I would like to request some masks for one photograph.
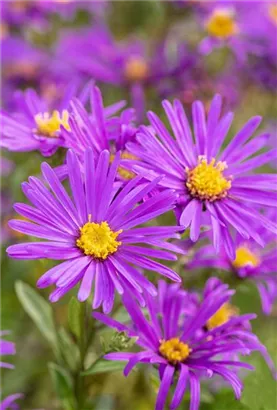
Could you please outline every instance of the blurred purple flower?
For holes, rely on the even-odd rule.
[[[253,205],[270,206],[276,206],[276,176],[272,174],[248,174],[253,170],[271,161],[276,155],[276,149],[251,157],[266,146],[269,135],[263,134],[253,139],[249,140],[261,122],[261,117],[257,116],[250,119],[234,137],[227,147],[221,149],[233,120],[233,113],[229,112],[220,118],[222,102],[218,94],[212,101],[206,121],[204,105],[199,101],[194,102],[192,107],[193,127],[193,134],[190,127],[184,110],[179,100],[175,100],[173,106],[167,100],[162,103],[174,135],[175,140],[155,113],[149,111],[148,116],[152,129],[142,126],[136,137],[138,143],[127,143],[127,150],[142,160],[141,165],[135,165],[132,170],[150,180],[154,179],[161,174],[165,176],[160,182],[161,187],[175,189],[179,196],[176,210],[178,219],[184,228],[190,227],[190,238],[194,241],[198,240],[202,224],[212,226],[213,236],[213,243],[218,254],[222,244],[229,258],[235,259],[235,247],[230,232],[231,226],[246,239],[253,238],[258,244],[263,245],[263,241],[253,224],[256,218],[260,225],[276,233],[276,225],[257,211]]]
[[[16,111],[12,114],[1,111],[2,132],[0,146],[11,151],[15,151],[26,152],[35,150],[39,150],[43,156],[52,156],[60,146],[63,146],[63,140],[61,133],[61,128],[70,129],[68,124],[70,103],[72,97],[76,95],[77,89],[77,83],[73,82],[67,86],[67,87],[61,99],[53,104],[50,104],[45,100],[39,97],[37,93],[32,88],[24,92],[18,91],[16,94]],[[86,99],[87,93],[85,88],[81,98]]]
[[[200,403],[200,384],[202,380],[218,375],[222,377],[233,389],[238,400],[241,395],[243,385],[237,374],[237,369],[243,368],[253,370],[252,366],[241,361],[239,355],[247,355],[255,351],[266,352],[266,348],[261,344],[256,336],[248,329],[241,330],[245,322],[255,318],[254,314],[232,317],[220,326],[211,328],[204,332],[202,331],[222,307],[228,302],[235,291],[229,290],[227,285],[221,284],[214,285],[215,278],[211,278],[206,284],[206,293],[202,302],[193,314],[190,310],[184,311],[184,307],[190,304],[184,291],[180,291],[179,285],[168,285],[164,282],[159,282],[158,297],[147,296],[147,314],[141,310],[131,296],[124,295],[123,302],[130,318],[131,324],[127,325],[118,322],[100,313],[93,313],[94,318],[119,331],[124,331],[130,337],[136,338],[136,343],[142,350],[137,353],[122,352],[110,353],[104,357],[109,360],[129,361],[123,372],[126,377],[137,363],[146,363],[158,366],[161,383],[158,394],[155,409],[160,410],[164,409],[168,392],[177,376],[177,385],[169,408],[173,410],[179,406],[189,384],[190,388],[190,409],[198,410]],[[237,354],[237,360],[232,359],[233,354]]]
[[[171,269],[151,259],[177,260],[171,251],[179,251],[178,247],[166,242],[166,238],[175,237],[180,228],[175,226],[167,227],[162,226],[134,228],[174,208],[176,197],[173,190],[167,190],[138,205],[143,198],[158,184],[160,177],[150,183],[138,184],[141,178],[137,177],[132,180],[121,190],[115,189],[114,182],[119,161],[118,153],[110,166],[109,151],[103,151],[95,164],[91,149],[85,152],[84,177],[81,172],[76,154],[69,150],[67,156],[67,165],[73,201],[69,197],[52,168],[46,163],[42,164],[42,174],[53,192],[52,195],[39,179],[30,176],[28,183],[23,183],[22,187],[26,196],[33,205],[15,204],[15,210],[35,223],[13,220],[9,224],[12,229],[35,237],[48,239],[48,242],[34,242],[12,245],[7,250],[9,256],[18,259],[39,259],[43,258],[66,261],[52,268],[39,279],[37,287],[47,287],[55,284],[57,288],[50,296],[52,303],[58,300],[79,282],[82,282],[77,296],[81,302],[90,296],[93,279],[95,279],[95,287],[93,303],[94,310],[103,304],[103,310],[108,313],[112,308],[116,289],[121,294],[128,289],[143,303],[142,293],[143,289],[152,295],[157,293],[154,285],[142,275],[138,269],[145,268],[158,273],[176,281],[180,280],[179,276]],[[139,246],[138,244],[155,246],[163,250]]]
[[[256,220],[251,224],[255,226],[257,233],[265,243],[266,247],[262,250],[250,237],[248,240],[237,234],[235,238],[236,257],[234,261],[230,259],[222,247],[219,255],[215,255],[212,245],[204,245],[197,250],[188,266],[191,269],[203,268],[207,269],[212,268],[216,268],[234,273],[241,279],[247,279],[255,283],[260,294],[264,314],[270,314],[273,305],[277,298],[277,280],[276,269],[277,263],[276,240],[276,235],[268,231],[263,227],[259,226]],[[276,223],[276,212],[269,210],[266,215],[270,219]]]
[[[80,31],[79,34],[75,31],[71,33],[67,33],[62,37],[58,47],[57,55],[62,56],[81,72],[92,77],[97,81],[123,88],[129,90],[131,97],[131,102],[137,113],[139,121],[144,118],[145,106],[145,97],[144,93],[145,89],[153,86],[160,85],[161,80],[175,75],[184,70],[190,60],[187,54],[184,54],[180,48],[178,55],[178,62],[168,58],[166,50],[166,40],[149,53],[147,49],[147,42],[141,41],[137,39],[129,39],[125,42],[117,42],[105,26],[99,26],[92,29]]]

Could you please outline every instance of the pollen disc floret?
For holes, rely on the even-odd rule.
[[[76,243],[79,248],[83,250],[84,254],[92,256],[94,258],[104,260],[110,255],[115,253],[122,242],[116,240],[118,236],[122,231],[113,232],[107,222],[101,222],[100,224],[91,222],[87,222],[84,226],[80,228],[80,236]]]
[[[122,166],[119,166],[117,171],[120,176],[125,180],[129,180],[133,179],[136,175],[135,173],[127,169]],[[132,154],[127,151],[123,151],[121,154],[121,159],[134,160],[139,160],[137,159],[139,158]],[[116,156],[112,155],[111,154],[110,158],[110,162],[112,162]]]
[[[40,113],[36,115],[35,116],[35,120],[37,127],[37,133],[44,136],[53,138],[54,137],[58,137],[58,132],[60,131],[60,127],[62,126],[68,130],[70,130],[70,128],[68,122],[69,114],[67,110],[63,110],[61,117],[59,112],[56,110],[54,110],[51,116],[49,113]]]
[[[145,80],[147,78],[149,70],[148,66],[144,59],[140,57],[134,56],[136,57],[131,57],[127,62],[125,66],[125,76],[128,81],[132,82],[136,82]]]
[[[198,161],[198,165],[191,170],[187,169],[186,171],[187,175],[186,187],[187,187],[189,191],[191,196],[203,200],[207,200],[212,202],[227,196],[227,192],[231,186],[231,181],[224,177],[223,172],[227,167],[226,162],[216,162],[213,158],[209,164],[205,156],[199,156]]]
[[[232,36],[238,32],[238,28],[236,23],[234,19],[234,13],[232,9],[219,8],[214,10],[208,21],[206,25],[207,30],[210,35],[220,38],[226,38]]]
[[[208,330],[211,330],[220,326],[226,323],[234,316],[238,313],[237,309],[229,303],[226,303],[222,305],[220,309],[218,309],[214,315],[210,317],[210,318],[207,322],[206,326]]]
[[[174,364],[185,361],[189,355],[191,351],[191,350],[188,345],[179,340],[179,338],[172,338],[166,341],[162,339],[159,349],[160,354],[171,363]]]
[[[253,267],[257,267],[260,263],[258,256],[253,253],[249,248],[245,246],[242,246],[236,249],[236,258],[232,263],[234,267],[238,269],[241,268],[248,266]]]

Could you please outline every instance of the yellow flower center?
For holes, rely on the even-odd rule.
[[[36,115],[35,116],[35,120],[37,127],[37,132],[41,135],[53,138],[57,137],[60,130],[61,125],[68,130],[70,130],[70,128],[68,122],[69,114],[67,110],[63,110],[62,112],[62,116],[60,116],[60,114],[57,110],[53,111],[53,112],[51,116],[47,113],[40,113]]]
[[[277,25],[277,4],[271,4],[268,9],[269,16],[272,21],[273,21],[273,23]]]
[[[225,162],[216,162],[213,158],[209,164],[205,156],[199,156],[198,160],[198,164],[193,170],[186,169],[187,177],[186,185],[192,197],[198,198],[202,200],[208,200],[212,202],[219,199],[223,198],[227,196],[227,192],[231,186],[231,181],[227,179],[223,176],[223,172],[227,167]]]
[[[242,268],[248,266],[256,267],[259,265],[260,261],[258,257],[246,247],[242,246],[236,249],[236,259],[232,262],[233,266],[237,269]]]
[[[125,66],[125,75],[126,79],[130,82],[137,82],[145,80],[148,75],[149,71],[149,68],[147,64],[142,58],[138,57],[131,57],[127,62]]]
[[[116,252],[118,248],[121,244],[121,242],[116,240],[118,236],[122,231],[113,232],[110,228],[107,222],[101,222],[100,224],[91,222],[87,222],[84,226],[80,228],[80,236],[78,240],[77,238],[76,244],[79,248],[83,250],[84,254],[92,256],[94,258],[104,260],[110,255]]]
[[[228,322],[231,318],[237,314],[237,309],[233,306],[227,303],[226,303],[221,306],[221,308],[207,321],[206,326],[208,330],[211,330],[220,326]]]
[[[189,355],[191,351],[191,350],[188,345],[179,340],[179,338],[172,338],[166,341],[162,340],[159,349],[160,354],[171,363],[175,365],[175,364],[185,361],[186,359]]]
[[[119,166],[117,171],[120,176],[125,180],[129,180],[133,179],[136,175],[135,173],[121,166]],[[134,160],[138,160],[138,158],[134,155],[125,151],[124,150],[121,154],[121,159],[127,159]],[[115,155],[112,154],[110,157],[110,163],[112,163],[114,159]]]
[[[208,33],[212,36],[220,38],[226,38],[232,36],[238,32],[238,28],[236,23],[234,20],[234,12],[230,9],[215,9],[210,17],[207,22],[206,26]]]

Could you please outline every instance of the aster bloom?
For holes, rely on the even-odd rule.
[[[125,109],[119,114],[118,113],[125,105],[125,101],[119,101],[107,107],[104,107],[101,92],[98,87],[93,86],[91,90],[90,99],[91,111],[87,112],[82,102],[75,97],[71,103],[72,112],[70,113],[69,124],[70,130],[63,129],[62,134],[65,147],[73,149],[82,163],[84,160],[84,153],[87,148],[91,148],[95,158],[98,158],[102,150],[106,149],[110,151],[112,161],[117,151],[121,151],[121,162],[126,167],[120,166],[118,169],[118,177],[123,181],[131,179],[136,175],[128,170],[125,163],[137,159],[126,150],[126,143],[135,140],[137,129],[135,125],[135,112],[133,108]]]
[[[214,316],[230,299],[234,292],[228,289],[227,285],[214,286],[213,281],[218,279],[212,278],[207,282],[207,287],[211,289],[206,295],[199,307],[192,313],[189,307],[191,304],[184,291],[181,291],[178,285],[168,285],[163,282],[159,282],[158,297],[147,296],[147,314],[142,311],[130,295],[124,295],[123,302],[130,318],[130,325],[122,324],[100,313],[95,312],[93,316],[107,325],[121,331],[125,331],[128,336],[137,338],[136,343],[141,349],[139,353],[123,352],[109,353],[104,357],[109,360],[129,361],[123,372],[126,377],[137,363],[147,363],[158,367],[161,383],[157,397],[156,410],[164,409],[168,393],[176,377],[177,382],[170,406],[171,410],[176,409],[180,404],[187,389],[190,389],[190,410],[198,410],[200,402],[200,384],[202,380],[218,375],[232,387],[238,400],[241,395],[243,385],[237,374],[237,369],[243,368],[253,370],[252,366],[244,362],[237,356],[236,360],[232,359],[231,354],[244,355],[256,350],[264,352],[265,348],[250,330],[241,331],[240,327],[245,322],[255,318],[255,314],[250,314],[233,317],[223,323]],[[220,324],[218,326],[209,326],[212,322]],[[207,328],[208,323],[208,328],[204,333],[203,329]]]
[[[264,314],[270,314],[273,305],[277,297],[277,281],[276,268],[277,264],[276,241],[276,235],[268,231],[264,227],[257,226],[257,232],[264,241],[266,245],[263,250],[251,239],[246,239],[237,234],[235,238],[235,242],[236,256],[235,260],[231,260],[223,249],[221,251],[219,255],[215,255],[212,246],[208,244],[203,246],[197,251],[189,265],[190,268],[216,268],[231,272],[241,279],[246,279],[251,281],[257,286],[261,299]],[[276,220],[276,214],[271,210],[266,214],[271,220]]]
[[[220,118],[222,102],[220,95],[216,95],[212,101],[210,109],[206,119],[204,107],[200,101],[194,102],[192,108],[193,134],[189,124],[184,110],[179,100],[175,100],[172,106],[169,101],[163,101],[163,106],[173,132],[175,140],[155,113],[149,112],[148,117],[153,130],[142,126],[136,138],[139,143],[127,143],[127,149],[143,161],[142,166],[134,165],[134,171],[150,180],[155,178],[162,173],[166,176],[159,184],[161,188],[173,188],[179,194],[177,210],[177,216],[182,226],[190,228],[190,237],[194,242],[198,240],[201,226],[206,225],[212,227],[214,248],[218,254],[220,247],[224,247],[229,258],[235,259],[235,248],[233,239],[230,233],[231,226],[245,239],[251,238],[261,245],[265,244],[253,225],[253,221],[257,219],[260,225],[271,231],[276,233],[276,225],[256,210],[255,206],[276,206],[276,176],[271,174],[250,174],[254,169],[271,161],[276,155],[276,148],[251,158],[251,156],[266,146],[269,135],[263,134],[253,139],[249,140],[261,121],[261,117],[257,116],[250,119],[224,149],[223,144],[232,122],[233,114],[229,112]]]
[[[161,177],[150,183],[138,184],[141,178],[137,177],[126,184],[122,190],[115,189],[114,182],[119,161],[119,153],[110,165],[109,151],[103,151],[96,163],[91,150],[86,150],[83,176],[76,154],[69,149],[67,156],[67,163],[69,180],[73,201],[68,195],[51,167],[44,162],[41,168],[43,176],[49,185],[53,193],[49,192],[42,182],[34,177],[29,177],[29,182],[22,185],[24,193],[33,206],[22,204],[15,204],[15,210],[35,223],[16,220],[10,221],[9,226],[17,231],[40,238],[48,239],[48,242],[34,242],[12,245],[7,250],[9,257],[20,259],[39,259],[43,258],[66,261],[47,271],[36,284],[41,288],[56,284],[56,289],[50,294],[50,301],[55,302],[79,282],[81,282],[78,294],[79,301],[85,301],[90,295],[93,279],[95,282],[93,308],[98,308],[102,303],[105,313],[112,309],[115,290],[122,295],[127,288],[143,303],[142,293],[144,289],[152,295],[157,293],[154,285],[140,272],[141,268],[149,269],[176,281],[181,280],[176,273],[162,264],[152,260],[154,258],[169,260],[176,260],[176,256],[171,252],[178,251],[177,247],[165,241],[167,238],[174,237],[181,227],[136,227],[174,208],[176,196],[173,190],[167,190],[142,203],[139,202],[158,184]],[[162,249],[151,249],[152,246]]]
[[[250,7],[253,7],[250,2],[220,1],[208,3],[207,7],[200,9],[199,16],[203,27],[206,32],[207,36],[203,39],[199,45],[199,51],[205,54],[209,54],[214,48],[227,47],[233,51],[240,62],[245,61],[247,53],[250,47],[250,44],[246,37],[246,30],[245,25],[248,19],[248,14]]]
[[[55,153],[58,148],[63,145],[63,140],[61,137],[61,128],[69,129],[69,102],[76,92],[77,87],[75,83],[71,83],[68,87],[60,101],[55,101],[54,106],[49,106],[45,100],[39,97],[35,90],[29,89],[23,93],[19,91],[16,95],[17,105],[16,113],[11,114],[1,111],[2,132],[0,144],[3,147],[11,151],[19,151],[24,152],[28,151],[39,150],[43,156],[49,156]]]

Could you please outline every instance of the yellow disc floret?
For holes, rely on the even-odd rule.
[[[172,364],[177,364],[177,363],[185,361],[189,355],[191,351],[191,350],[188,345],[184,343],[178,338],[172,338],[166,341],[162,339],[159,349],[160,354]]]
[[[237,309],[233,306],[227,303],[226,303],[221,306],[221,308],[207,321],[206,326],[208,330],[211,330],[220,326],[228,322],[231,318],[237,314]]]
[[[256,267],[259,265],[260,261],[257,255],[254,254],[249,248],[245,246],[242,246],[236,249],[236,259],[232,262],[233,266],[237,269],[242,268],[247,266]]]
[[[268,10],[269,16],[273,23],[277,25],[277,4],[270,4]]]
[[[223,172],[227,167],[226,162],[216,162],[213,158],[209,164],[205,156],[199,156],[198,161],[198,165],[194,168],[192,170],[186,169],[187,177],[186,186],[189,191],[191,196],[198,198],[202,200],[207,200],[212,202],[216,200],[221,199],[227,196],[227,192],[231,186],[231,181],[224,177]]]
[[[118,236],[122,231],[122,230],[115,232],[111,230],[107,222],[101,222],[100,224],[91,222],[87,222],[84,226],[80,228],[80,237],[77,239],[76,244],[80,249],[82,249],[85,255],[89,255],[97,259],[105,260],[110,255],[115,253],[122,242],[116,240]]]
[[[53,111],[52,115],[49,115],[49,113],[40,113],[36,115],[35,116],[35,121],[37,126],[37,130],[38,134],[48,137],[58,137],[58,132],[60,131],[60,127],[62,126],[68,130],[70,130],[70,128],[68,122],[69,114],[67,110],[63,110],[61,117],[59,112],[56,110],[54,111]]]
[[[127,169],[122,166],[119,166],[117,171],[120,176],[125,180],[129,180],[133,179],[136,175],[135,173]],[[134,155],[126,151],[123,151],[121,154],[121,159],[134,160],[138,160],[138,158]],[[113,162],[115,155],[111,155],[110,158],[110,162]]]
[[[207,32],[212,36],[220,38],[226,38],[230,37],[234,35],[238,32],[238,28],[236,23],[234,19],[234,14],[232,9],[219,8],[214,10],[212,14],[208,20],[206,24]]]
[[[149,68],[146,62],[141,57],[133,56],[127,62],[125,66],[125,75],[126,79],[130,82],[139,82],[145,80],[147,77],[149,72]]]

